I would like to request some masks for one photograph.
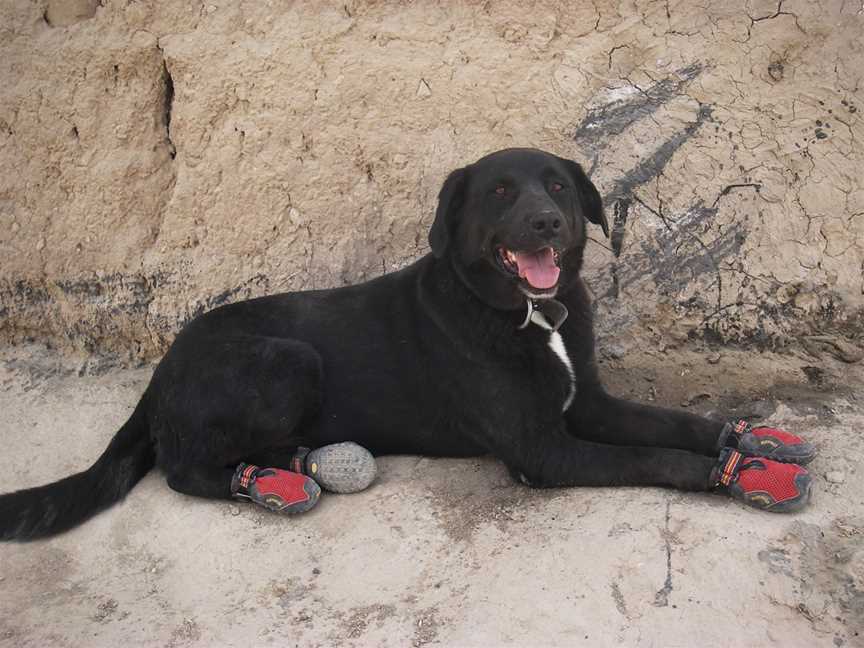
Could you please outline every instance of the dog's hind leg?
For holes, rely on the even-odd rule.
[[[305,512],[314,506],[320,497],[321,489],[313,479],[304,475],[276,468],[262,468],[252,464],[240,463],[236,469],[208,469],[199,467],[176,471],[168,475],[168,483],[171,488],[183,493],[203,497],[220,499],[233,498],[247,499],[275,512],[289,514]]]
[[[174,490],[185,494],[208,498],[227,499],[231,497],[230,487],[235,470],[231,468],[206,468],[197,466],[195,467],[178,467],[167,475],[167,483]]]
[[[244,458],[244,461],[259,465],[264,465],[287,469],[292,469],[295,457],[300,446],[295,445],[272,449],[261,449],[251,453]]]
[[[250,458],[266,459],[268,449],[279,448],[286,452],[300,444],[295,435],[305,417],[315,416],[321,400],[321,359],[309,344],[290,339],[234,335],[182,341],[159,368],[154,378],[155,404],[153,419],[156,437],[157,463],[164,471],[170,487],[182,493],[211,498],[248,497],[254,500],[267,483],[271,491],[283,482],[298,481],[271,463],[251,464]],[[250,487],[257,482],[260,488],[256,491]],[[305,476],[297,487],[303,490]]]

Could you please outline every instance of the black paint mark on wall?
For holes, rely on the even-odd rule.
[[[573,140],[593,156],[592,170],[608,140],[621,134],[630,126],[652,115],[667,103],[684,94],[686,86],[704,70],[704,65],[696,63],[679,70],[673,75],[628,96],[591,109],[576,129]],[[712,119],[712,106],[705,104],[700,104],[695,120],[663,142],[650,154],[614,181],[611,188],[603,198],[606,205],[614,204],[614,222],[611,237],[612,250],[616,260],[612,264],[612,295],[617,298],[621,287],[634,280],[628,269],[620,270],[617,261],[622,252],[630,210],[636,189],[660,175],[678,150],[697,133],[704,123]],[[656,259],[654,264],[644,269],[639,275],[663,273],[663,269],[659,267],[660,260]],[[705,251],[701,249],[697,251],[698,263],[705,263]],[[702,213],[701,206],[696,206],[693,213]],[[674,262],[668,255],[665,261]],[[714,259],[709,259],[713,269]],[[664,236],[671,236],[668,231]]]
[[[574,139],[581,147],[596,152],[607,140],[620,134],[634,123],[652,114],[675,97],[681,95],[685,87],[703,71],[704,66],[697,63],[676,71],[675,76],[659,81],[652,85],[623,99],[616,100],[591,109],[575,130]]]
[[[185,273],[156,271],[148,274],[128,274],[114,273],[100,276],[86,275],[49,281],[34,279],[0,279],[0,339],[65,338],[73,346],[95,353],[122,349],[139,357],[150,356],[159,351],[155,336],[167,341],[191,319],[220,305],[270,293],[271,285],[267,275],[257,274],[229,289],[216,294],[207,295],[186,304],[186,308],[171,314],[150,313],[150,304],[157,295],[177,292],[186,282]]]
[[[737,255],[746,239],[746,233],[743,223],[737,222],[725,225],[718,237],[706,242],[700,235],[707,231],[717,231],[709,226],[719,210],[699,204],[687,211],[676,223],[676,228],[661,228],[651,241],[641,241],[639,250],[628,255],[627,263],[617,267],[613,279],[613,286],[604,297],[617,297],[619,290],[651,277],[662,294],[673,294],[682,290],[690,283],[707,274],[717,275],[711,283],[717,287],[717,302],[721,301],[722,280],[717,263],[717,259],[730,259]]]
[[[700,108],[695,121],[689,124],[662,144],[647,158],[638,163],[622,177],[616,180],[612,188],[603,199],[607,201],[631,198],[634,189],[657,177],[664,169],[675,153],[690,139],[694,136],[706,121],[710,121],[712,113],[711,107],[703,104]]]
[[[613,225],[610,240],[614,256],[616,260],[612,263],[611,268],[613,287],[613,293],[616,298],[619,296],[620,284],[617,269],[617,259],[620,255],[622,249],[624,234],[631,202],[629,199],[622,199],[615,202]]]
[[[624,233],[631,202],[629,199],[621,199],[615,202],[613,226],[610,238],[613,253],[616,258],[620,256],[623,243]]]

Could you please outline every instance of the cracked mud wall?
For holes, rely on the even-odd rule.
[[[864,125],[864,38],[862,2],[716,2],[700,7],[688,2],[580,2],[392,3],[161,2],[98,0],[12,1],[0,9],[0,334],[7,342],[36,337],[66,348],[133,358],[158,355],[188,317],[214,305],[265,293],[342,285],[403,266],[427,251],[426,235],[441,182],[450,170],[495,149],[529,144],[582,161],[605,196],[613,235],[610,242],[592,228],[585,273],[596,299],[601,340],[612,335],[623,345],[647,339],[667,345],[691,336],[778,346],[801,334],[832,331],[861,336],[864,299]]]

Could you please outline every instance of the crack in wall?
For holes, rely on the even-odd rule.
[[[176,147],[171,136],[171,121],[175,94],[173,78],[168,67],[167,62],[165,58],[163,49],[157,45],[162,59],[162,77],[161,81],[163,86],[162,115],[170,158],[175,159],[177,154]]]

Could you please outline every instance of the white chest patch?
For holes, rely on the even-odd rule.
[[[562,411],[566,411],[572,403],[576,390],[575,377],[571,361],[566,351],[561,335],[556,330],[550,334],[549,345],[550,349],[554,352],[564,365],[569,376],[570,382],[570,387],[568,395],[563,406]]]

